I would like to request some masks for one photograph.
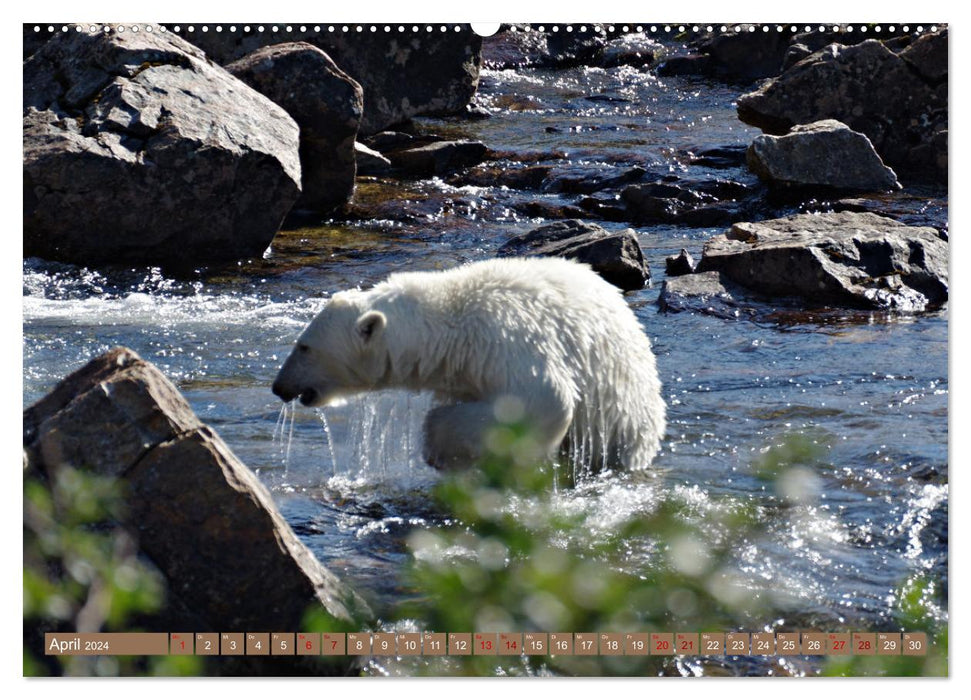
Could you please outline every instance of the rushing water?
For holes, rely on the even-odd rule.
[[[437,477],[420,459],[420,425],[430,397],[386,392],[318,413],[301,407],[282,408],[268,388],[295,338],[329,294],[339,289],[376,282],[395,270],[440,268],[488,256],[509,237],[541,222],[516,212],[524,201],[566,202],[561,195],[517,192],[495,187],[457,187],[435,179],[400,183],[364,182],[357,198],[374,213],[366,222],[336,222],[283,232],[262,260],[207,269],[177,280],[156,270],[107,269],[95,271],[31,260],[24,263],[24,405],[34,402],[68,372],[116,344],[130,346],[172,378],[204,421],[212,425],[268,486],[289,522],[320,559],[381,607],[396,594],[406,532],[435,519],[427,493]],[[763,485],[747,468],[763,449],[786,432],[809,430],[826,436],[831,445],[826,467],[816,474],[817,499],[814,504],[766,513],[763,537],[739,549],[743,572],[796,600],[805,620],[826,627],[889,625],[893,591],[906,578],[925,571],[947,583],[948,311],[907,318],[858,313],[823,318],[787,313],[760,322],[658,312],[656,305],[666,257],[685,247],[697,257],[704,239],[718,231],[657,226],[636,229],[654,275],[654,285],[627,297],[654,344],[669,410],[668,434],[651,479],[631,480],[619,475],[590,481],[558,495],[563,507],[594,514],[593,527],[607,533],[619,520],[652,511],[664,493],[678,492],[701,516],[727,498],[743,503],[762,496]],[[479,100],[495,114],[485,121],[423,120],[420,127],[431,133],[480,139],[510,159],[603,170],[638,165],[657,173],[688,171],[686,152],[712,146],[747,144],[756,133],[734,118],[735,87],[619,69],[484,71]],[[946,192],[919,201],[902,197],[889,204],[946,228]],[[751,182],[751,175],[736,168],[706,174]]]

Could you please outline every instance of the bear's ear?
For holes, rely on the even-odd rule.
[[[364,343],[366,344],[378,336],[382,332],[386,325],[387,320],[385,315],[379,311],[372,310],[363,314],[357,319],[356,326],[359,335]]]

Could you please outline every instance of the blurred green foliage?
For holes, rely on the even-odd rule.
[[[714,515],[703,522],[688,516],[689,506],[675,494],[663,493],[650,513],[624,521],[609,537],[591,537],[587,515],[557,506],[556,487],[564,480],[551,465],[532,466],[521,455],[531,453],[532,442],[523,426],[505,426],[488,442],[493,449],[477,469],[446,475],[435,489],[435,499],[448,521],[441,527],[413,531],[408,541],[413,557],[407,577],[416,596],[401,606],[395,618],[429,631],[470,632],[649,632],[758,631],[781,616],[754,582],[736,568],[738,548],[761,534],[759,500],[781,504],[805,503],[817,497],[819,463],[828,451],[825,436],[801,434],[788,435],[767,448],[752,466],[753,473],[767,483],[767,493],[747,506],[734,501],[712,509]],[[414,673],[469,675],[522,675],[547,672],[566,675],[654,675],[678,672],[671,657],[605,656],[534,657],[454,656],[436,662],[425,658],[414,665]],[[849,656],[848,661],[826,663],[825,672],[848,672],[855,675],[929,673],[937,667],[890,657],[871,657],[863,662]],[[913,616],[901,618],[901,629],[924,630],[928,622],[912,592],[902,597]],[[649,566],[631,566],[632,543],[656,542]],[[698,657],[693,660],[718,673],[718,660]],[[935,635],[935,655],[947,644]]]
[[[135,617],[160,610],[166,592],[160,573],[137,556],[137,545],[119,524],[124,512],[124,496],[118,480],[61,467],[49,479],[33,471],[26,471],[23,484],[24,508],[23,616],[24,632],[23,669],[24,676],[51,675],[195,675],[202,669],[198,658],[179,656],[149,657],[66,657],[44,656],[43,632],[138,632],[130,623]]]
[[[938,596],[937,586],[927,578],[918,576],[906,581],[894,595],[897,629],[892,631],[923,632],[927,634],[927,656],[863,656],[829,657],[823,671],[826,676],[948,676],[948,627],[939,623],[930,610],[935,606]]]

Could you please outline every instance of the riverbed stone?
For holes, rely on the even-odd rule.
[[[457,141],[441,141],[390,152],[386,155],[394,168],[404,174],[419,177],[427,177],[444,174],[480,163],[486,157],[488,150],[484,144],[478,141],[461,140]]]
[[[160,570],[167,584],[167,608],[157,616],[158,625],[192,619],[196,631],[300,630],[306,612],[316,608],[339,624],[352,624],[368,611],[366,604],[314,557],[281,516],[268,491],[211,428],[201,423],[177,389],[159,370],[127,348],[114,348],[68,376],[47,395],[24,412],[24,447],[30,468],[48,476],[68,467],[118,478],[127,497],[123,525],[137,541],[141,552]]]
[[[867,40],[853,46],[831,44],[792,66],[784,73],[737,100],[739,119],[770,134],[785,135],[794,125],[835,118],[868,137],[881,158],[899,174],[946,182],[947,169],[948,96],[946,74],[947,29],[921,38],[898,54],[879,41]]]
[[[640,289],[650,280],[650,270],[634,231],[628,228],[614,234],[598,225],[572,219],[544,225],[509,240],[498,251],[499,257],[516,256],[544,256],[568,258],[588,264],[607,281],[625,291]]]
[[[262,255],[300,193],[299,127],[279,106],[207,60],[201,51],[171,33],[113,33],[66,32],[48,41],[24,63],[23,134],[24,255],[82,264],[131,263],[188,265]]]
[[[733,283],[722,273],[714,271],[687,274],[666,279],[659,294],[658,305],[661,311],[669,313],[692,312],[724,318],[733,319],[741,316],[749,297],[747,291]]]
[[[750,187],[736,181],[716,179],[690,182],[674,180],[670,181],[660,180],[653,182],[628,185],[620,194],[620,198],[627,211],[629,220],[643,224],[673,224],[699,228],[728,225],[744,216],[744,208],[739,204],[753,193]]]
[[[800,297],[810,304],[916,312],[941,306],[948,299],[948,247],[934,228],[909,226],[888,218],[869,213],[836,212],[821,214],[803,214],[765,221],[736,223],[728,233],[713,237],[705,245],[697,272],[719,272],[732,281],[767,296]]]
[[[235,32],[195,32],[186,36],[216,62],[224,66],[264,46],[294,41],[307,42],[323,50],[348,75],[363,87],[364,111],[360,126],[361,135],[373,134],[418,116],[461,113],[477,91],[481,61],[481,38],[467,25],[430,25],[434,31],[412,32],[410,25],[405,33],[377,31],[351,31],[317,31],[312,25],[294,26],[284,33],[285,25],[266,23],[262,32],[257,31],[258,23],[252,23],[249,31],[239,26]]]
[[[686,249],[681,249],[678,255],[665,257],[665,271],[668,278],[673,277],[692,274],[696,266],[694,259]]]
[[[226,66],[229,72],[283,108],[296,122],[300,129],[300,159],[302,171],[302,192],[296,207],[327,214],[348,200],[353,193],[356,163],[354,146],[363,112],[363,92],[361,86],[340,69],[325,52],[307,42],[292,42],[263,47]]]
[[[747,152],[747,161],[751,170],[771,185],[785,187],[817,187],[866,192],[884,192],[901,188],[893,170],[885,166],[867,137],[836,120],[828,119],[805,125],[797,125],[787,134],[782,136],[762,135],[756,137]]]

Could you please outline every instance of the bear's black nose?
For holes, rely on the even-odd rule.
[[[272,390],[273,394],[281,398],[285,402],[290,402],[297,396],[299,392],[293,391],[283,386],[279,381],[275,381],[272,386]]]

